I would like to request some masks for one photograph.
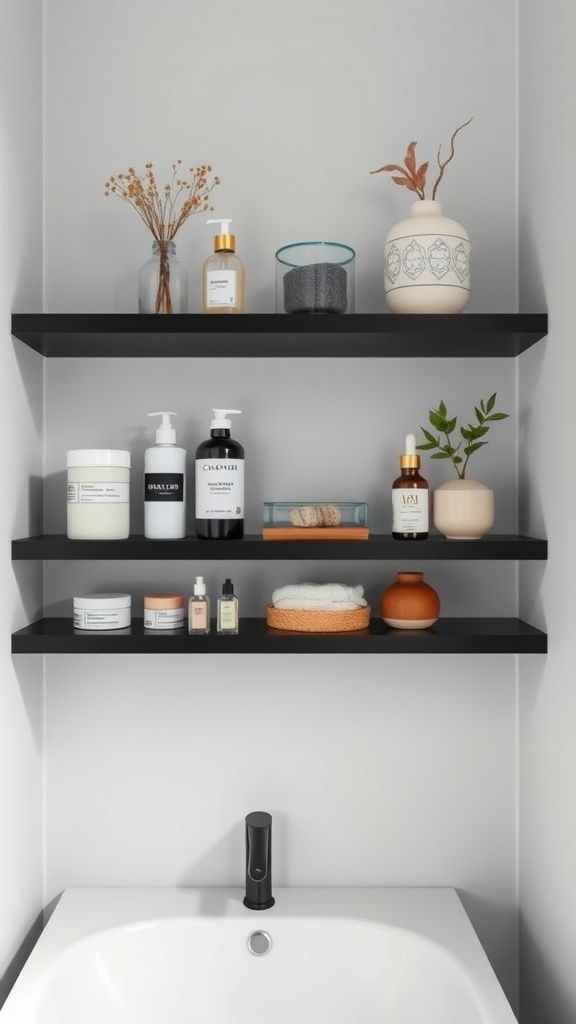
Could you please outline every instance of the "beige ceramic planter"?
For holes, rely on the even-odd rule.
[[[494,495],[492,490],[478,481],[465,479],[450,480],[435,490],[433,496],[433,522],[436,529],[448,539],[465,540],[477,540],[490,531],[494,523]]]

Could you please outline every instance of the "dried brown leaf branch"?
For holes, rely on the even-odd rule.
[[[398,174],[392,174],[392,180],[397,184],[417,194],[421,200],[425,200],[426,177],[429,165],[428,160],[417,168],[416,161],[416,150],[417,142],[412,141],[408,146],[404,161],[404,166],[393,164],[387,164],[369,173],[373,174],[383,172],[398,172]],[[437,159],[439,167],[439,173],[432,190],[432,199],[435,199],[437,190],[444,174],[445,168],[452,159],[455,152],[454,142],[458,133],[471,122],[472,117],[466,122],[458,127],[453,134],[450,141],[450,154],[445,161],[441,161],[441,145],[438,150]]]

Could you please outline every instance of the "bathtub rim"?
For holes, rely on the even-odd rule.
[[[456,890],[450,887],[374,887],[356,888],[320,887],[275,888],[276,905],[267,911],[255,912],[243,907],[244,890],[236,887],[72,887],[63,891],[48,921],[0,1011],[0,1024],[21,1024],[27,1005],[32,1009],[56,958],[77,942],[101,931],[164,919],[185,919],[189,917],[244,920],[257,929],[273,927],[275,921],[320,918],[396,927],[431,940],[445,950],[462,966],[476,988],[480,1008],[488,1014],[487,1024],[518,1024],[516,1019]]]

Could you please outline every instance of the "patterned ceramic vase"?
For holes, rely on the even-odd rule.
[[[385,245],[384,270],[384,286],[386,301],[391,313],[461,313],[468,301],[470,289],[470,242],[466,231],[459,223],[442,215],[441,205],[436,201],[420,200],[412,205],[410,217],[396,225],[389,233]]]
[[[438,618],[440,611],[440,600],[435,590],[423,580],[423,572],[398,572],[396,582],[390,585],[381,595],[380,604],[381,616],[386,625],[396,628],[407,629],[424,629],[433,625]]]

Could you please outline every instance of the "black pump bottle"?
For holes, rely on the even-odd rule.
[[[241,410],[215,409],[211,424],[210,439],[201,443],[196,450],[195,469],[196,536],[201,539],[241,539],[244,534],[244,447],[231,437],[231,422],[228,414],[239,414]]]

